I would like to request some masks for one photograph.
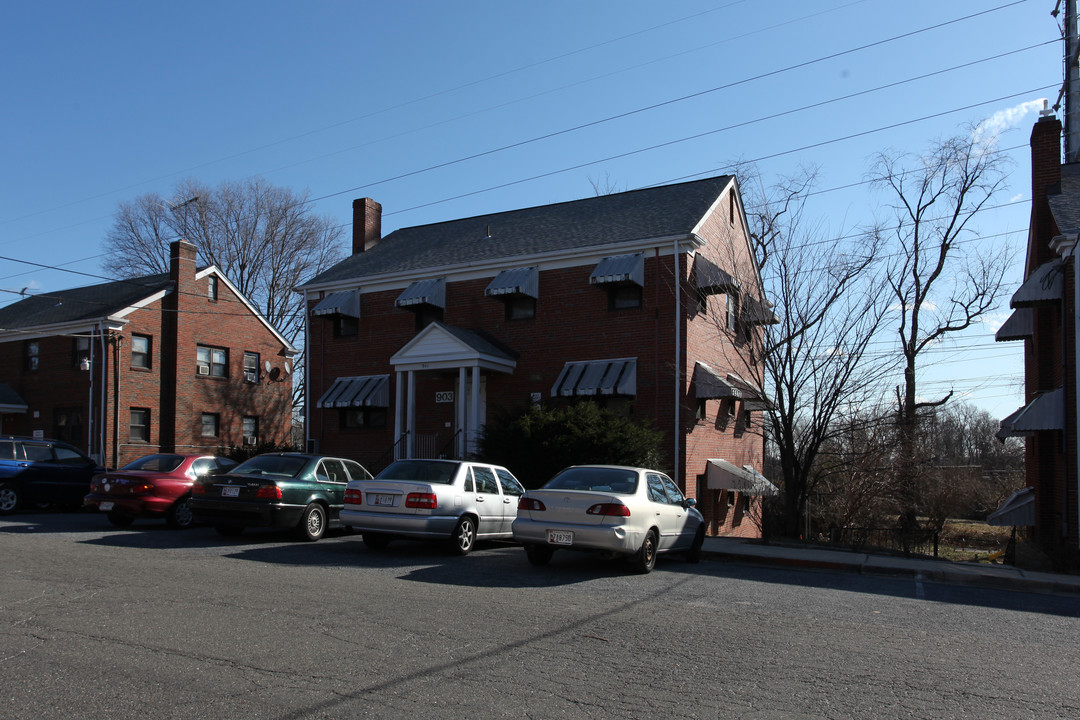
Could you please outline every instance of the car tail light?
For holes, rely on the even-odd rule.
[[[130,487],[131,494],[143,494],[152,492],[155,486],[150,482],[143,482],[135,484]]]
[[[263,485],[258,488],[255,495],[256,499],[263,499],[278,500],[282,498],[282,492],[280,487],[276,485]]]
[[[523,497],[519,501],[518,506],[518,510],[535,511],[546,511],[546,507],[543,502],[538,499]]]
[[[206,495],[206,486],[201,483],[197,482],[192,485],[191,490],[192,495]]]
[[[349,504],[362,505],[362,492],[357,489],[346,489],[344,496],[344,503]]]
[[[435,494],[431,493],[409,493],[406,498],[405,507],[416,509],[435,509],[437,506],[437,499]]]
[[[592,506],[587,509],[586,513],[590,515],[615,516],[630,517],[630,511],[628,507],[621,503],[600,503]]]

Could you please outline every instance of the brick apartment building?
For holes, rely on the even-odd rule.
[[[153,452],[204,452],[261,441],[284,442],[290,440],[292,391],[291,360],[296,351],[215,267],[196,268],[196,247],[184,240],[171,243],[170,272],[36,295],[0,309],[0,416],[3,434],[40,435],[70,442],[109,466],[119,466]]]
[[[1080,163],[1061,163],[1062,122],[1045,111],[1031,133],[1032,181],[1032,207],[1024,274],[1025,280],[1010,299],[1014,312],[996,333],[997,341],[1023,340],[1025,351],[1025,404],[1002,421],[998,437],[1025,436],[1026,484],[1031,489],[1019,492],[990,519],[997,524],[1030,526],[1034,540],[1061,566],[1080,565],[1080,474],[1077,463],[1080,431],[1077,420],[1077,389],[1080,379],[1076,362],[1078,332],[1077,264],[1080,260],[1077,243],[1080,232]]]
[[[762,493],[776,491],[761,475],[763,457],[761,368],[752,351],[762,323],[776,320],[764,299],[735,178],[721,177],[402,229],[381,237],[381,205],[368,198],[355,200],[352,256],[301,286],[309,304],[306,430],[310,447],[354,457],[376,472],[395,457],[464,457],[474,452],[490,409],[525,408],[531,403],[588,399],[650,423],[664,433],[666,468],[689,496],[696,497],[713,534],[757,536]]]

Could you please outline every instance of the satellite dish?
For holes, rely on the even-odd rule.
[[[284,364],[284,373],[288,376],[291,372],[291,365],[287,360]]]
[[[268,374],[271,370],[272,366],[270,361],[266,360],[264,363],[264,369]]]

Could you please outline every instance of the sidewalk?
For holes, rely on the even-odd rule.
[[[703,547],[703,557],[766,565],[783,566],[807,569],[815,568],[875,575],[906,576],[922,581],[965,585],[1032,592],[1080,595],[1080,576],[1022,570],[1011,566],[882,555],[846,550],[772,543],[766,544],[756,540],[720,537],[707,537]]]

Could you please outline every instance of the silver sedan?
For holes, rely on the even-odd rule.
[[[382,549],[393,539],[447,539],[459,554],[468,554],[478,539],[511,539],[511,524],[517,512],[518,499],[524,491],[517,479],[504,467],[483,463],[454,460],[407,459],[395,461],[371,480],[349,482],[344,495],[344,508],[341,513],[342,522],[361,532],[365,545],[372,549]]]
[[[518,504],[518,514],[512,525],[514,539],[523,544],[529,560],[533,565],[546,565],[556,549],[591,550],[627,557],[639,573],[651,572],[658,553],[684,551],[691,562],[699,561],[705,530],[704,521],[693,500],[686,498],[670,478],[658,471],[634,467],[592,465],[570,467],[560,472],[540,489],[527,491]]]

